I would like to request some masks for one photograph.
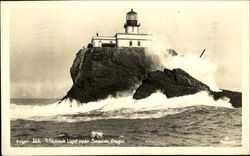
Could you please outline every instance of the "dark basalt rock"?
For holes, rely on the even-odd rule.
[[[134,99],[140,99],[148,97],[150,95],[158,90],[162,91],[168,98],[173,97],[181,96],[191,94],[193,94],[203,90],[210,92],[210,90],[208,86],[196,79],[191,76],[183,70],[181,69],[173,69],[172,71],[168,69],[164,69],[164,71],[163,72],[158,70],[159,71],[150,72],[136,91],[133,96]]]
[[[133,96],[134,99],[141,99],[149,96],[158,90],[162,91],[168,98],[192,94],[202,91],[207,91],[216,100],[223,97],[228,97],[235,108],[236,107],[241,107],[241,93],[224,90],[220,92],[214,92],[205,84],[194,78],[182,69],[172,69],[174,70],[165,69],[162,71],[157,70],[152,72],[152,70],[155,66],[154,58],[146,55],[144,48],[127,48],[107,47],[95,48],[91,47],[81,49],[76,55],[76,57],[70,70],[71,77],[73,81],[73,85],[66,95],[62,100],[68,98],[77,100],[78,102],[85,103],[105,98],[110,95],[115,96],[122,91],[136,91]],[[172,56],[178,55],[174,50],[168,48],[167,52]],[[135,86],[141,83],[141,85],[136,90]]]
[[[242,93],[233,91],[225,90],[220,91],[222,92],[212,92],[212,94],[215,100],[225,97],[229,98],[230,100],[229,102],[231,103],[233,107],[237,108],[242,107]]]
[[[242,103],[242,96],[240,92],[236,92],[225,90],[219,91],[221,92],[216,92],[212,91],[209,87],[200,81],[194,78],[183,70],[181,69],[173,69],[172,71],[168,69],[164,69],[164,71],[156,71],[148,73],[147,77],[142,81],[142,83],[136,91],[133,96],[134,99],[140,99],[145,98],[149,96],[153,93],[159,90],[165,94],[168,98],[182,96],[196,93],[200,91],[206,91],[216,100],[217,100],[224,97],[230,98],[230,104],[231,102],[233,107],[241,107]]]
[[[130,90],[138,83],[143,79],[146,74],[150,71],[151,59],[145,55],[145,48],[131,48],[103,47],[101,48],[88,48],[80,50],[77,54],[73,64],[70,70],[71,76],[74,84],[67,94],[63,99],[67,98],[74,99],[83,103],[94,101],[105,98],[109,95],[115,96],[120,91]]]
[[[170,55],[175,56],[179,54],[173,49],[168,49],[166,50]]]

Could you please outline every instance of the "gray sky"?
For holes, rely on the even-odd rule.
[[[49,98],[49,97],[60,98],[65,95],[70,88],[72,84],[69,71],[75,57],[76,52],[91,41],[91,37],[97,32],[101,35],[113,36],[116,32],[124,32],[123,26],[125,22],[125,15],[131,8],[81,8],[18,8],[10,10],[9,26],[10,34],[10,89],[12,98],[24,97]],[[133,7],[138,14],[141,25],[140,32],[146,33],[150,30],[156,34],[159,34],[166,42],[167,47],[174,49],[181,54],[189,53],[190,52],[200,54],[205,47],[207,50],[203,57],[210,60],[218,64],[218,70],[216,74],[216,82],[219,88],[241,91],[241,15],[240,9],[228,8],[229,9],[180,8],[139,8]]]

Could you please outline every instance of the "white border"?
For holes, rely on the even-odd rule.
[[[175,2],[171,1],[107,1],[96,1],[92,2],[88,1],[68,1],[54,2],[56,1],[36,2],[29,1],[23,2],[18,2],[1,2],[1,70],[1,85],[2,129],[2,143],[3,155],[66,155],[93,154],[97,155],[112,154],[249,154],[249,79],[249,5],[248,1],[217,1],[219,2],[211,1],[179,1]],[[243,94],[242,119],[242,147],[48,147],[50,148],[42,147],[10,147],[10,96],[9,92],[10,88],[9,69],[9,11],[10,8],[55,8],[60,8],[83,8],[96,7],[94,8],[103,7],[107,7],[111,8],[114,7],[143,8],[166,8],[166,6],[169,8],[212,8],[241,8],[242,12],[242,88]]]

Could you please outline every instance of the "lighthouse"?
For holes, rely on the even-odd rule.
[[[139,29],[140,25],[138,22],[138,17],[137,13],[133,11],[133,9],[131,9],[131,11],[126,14],[126,23],[124,24],[125,32],[126,33],[138,34],[139,33]]]
[[[138,15],[132,8],[126,15],[126,21],[124,25],[125,33],[116,33],[115,36],[99,36],[99,35],[92,37],[92,43],[93,47],[144,47],[142,48],[150,47],[151,45],[152,39],[152,35],[150,34],[140,33],[139,29],[140,25],[140,24],[138,21]]]

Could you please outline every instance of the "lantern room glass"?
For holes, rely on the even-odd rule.
[[[127,22],[129,20],[138,20],[137,14],[127,14],[126,17]]]

